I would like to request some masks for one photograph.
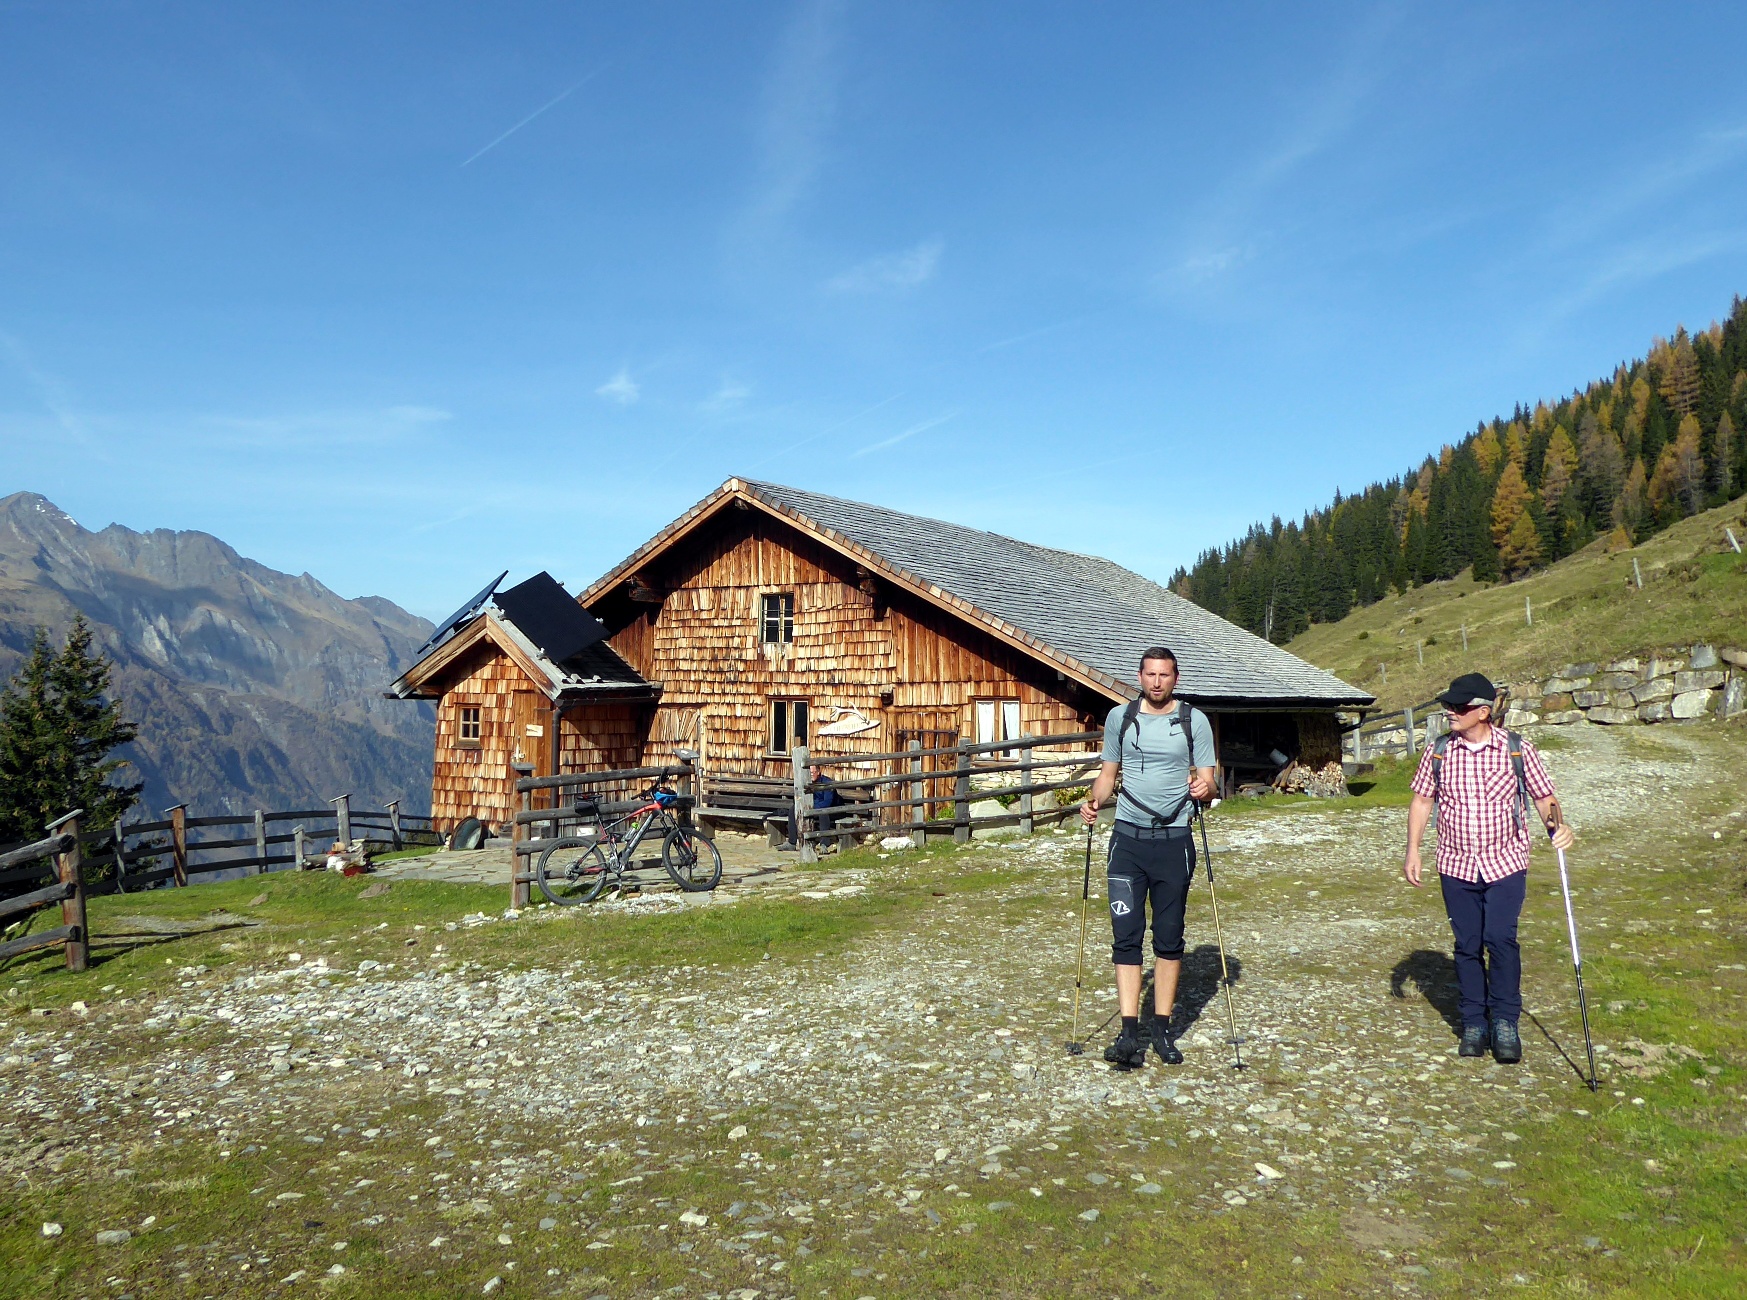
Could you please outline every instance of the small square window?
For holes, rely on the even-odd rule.
[[[481,714],[482,710],[480,706],[462,706],[459,710],[459,722],[457,740],[462,746],[477,747],[481,741]]]
[[[794,593],[772,593],[761,596],[761,639],[764,644],[792,644],[794,639],[794,622],[795,602]]]

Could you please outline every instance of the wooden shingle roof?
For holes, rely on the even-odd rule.
[[[731,479],[597,581],[579,598],[587,607],[735,499],[766,510],[861,562],[895,583],[959,614],[1114,698],[1134,697],[1139,650],[1162,643],[1177,653],[1181,674],[1179,692],[1191,700],[1235,707],[1366,707],[1374,697],[1131,571],[1100,557],[1042,547],[1009,537],[867,504],[752,480]]]

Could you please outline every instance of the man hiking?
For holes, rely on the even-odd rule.
[[[1521,960],[1516,928],[1525,896],[1531,839],[1527,810],[1531,799],[1556,848],[1569,849],[1575,837],[1563,818],[1548,771],[1531,743],[1491,723],[1498,691],[1485,676],[1474,672],[1457,678],[1438,700],[1446,708],[1450,731],[1426,747],[1413,780],[1403,877],[1414,887],[1422,886],[1421,839],[1435,807],[1438,825],[1436,863],[1445,907],[1452,928],[1462,1024],[1459,1055],[1480,1058],[1489,1047],[1497,1063],[1516,1064],[1523,1054],[1519,1029]]]
[[[1149,900],[1151,904],[1155,966],[1151,1045],[1166,1064],[1183,1063],[1171,1022],[1184,950],[1185,903],[1196,860],[1190,824],[1196,802],[1211,799],[1215,790],[1214,738],[1206,714],[1173,697],[1178,678],[1178,664],[1171,650],[1156,646],[1143,651],[1138,679],[1142,697],[1111,709],[1105,723],[1101,770],[1080,812],[1088,828],[1110,799],[1120,770],[1122,780],[1108,852],[1107,885],[1113,933],[1112,958],[1115,968],[1122,1028],[1104,1059],[1125,1069],[1145,1064],[1147,1044],[1140,1031],[1141,952]]]

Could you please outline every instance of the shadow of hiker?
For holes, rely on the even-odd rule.
[[[1185,1034],[1197,1022],[1206,1006],[1220,995],[1221,966],[1218,945],[1204,944],[1191,951],[1185,951],[1175,1006],[1175,1020]],[[1227,950],[1226,965],[1234,985],[1242,978],[1243,965],[1239,958]],[[1144,1005],[1150,1009],[1150,998]]]
[[[1446,1022],[1454,1035],[1459,1037],[1463,1028],[1460,1010],[1460,997],[1453,958],[1449,952],[1420,949],[1410,953],[1397,963],[1391,972],[1391,993],[1395,999],[1404,999],[1406,986],[1411,982]]]

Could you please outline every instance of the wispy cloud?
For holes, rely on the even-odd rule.
[[[617,374],[595,389],[596,394],[604,399],[622,406],[628,406],[638,401],[641,395],[640,385],[629,375],[627,368],[621,367]]]
[[[715,392],[700,404],[700,409],[709,414],[719,414],[738,408],[752,395],[752,390],[749,386],[730,379],[724,379]]]
[[[758,178],[746,215],[746,234],[767,236],[810,190],[820,165],[835,110],[837,33],[844,7],[843,0],[808,0],[799,6],[779,42],[771,73],[765,85],[757,126]]]
[[[82,443],[92,442],[86,422],[77,413],[70,392],[61,380],[40,367],[22,340],[8,332],[0,331],[0,349],[10,364],[36,392],[38,399],[64,433]]]
[[[944,239],[937,235],[924,240],[913,247],[863,262],[831,278],[824,286],[834,293],[869,293],[903,291],[915,288],[935,277],[944,249]]]
[[[193,423],[211,442],[234,447],[285,449],[389,444],[454,419],[452,413],[441,408],[403,403],[383,408],[342,408],[259,416],[205,415]]]
[[[870,454],[887,449],[903,442],[916,435],[944,424],[956,417],[956,410],[916,424],[886,439],[863,447],[851,454],[850,459],[857,459]]]
[[[598,76],[605,65],[592,71],[550,100],[516,123],[465,160],[459,166],[463,168],[467,167],[539,117],[566,99]]]
[[[776,450],[764,458],[753,463],[749,468],[756,469],[773,462],[804,446],[843,429],[902,397],[904,393],[898,392],[866,407],[824,429],[804,437]]]

